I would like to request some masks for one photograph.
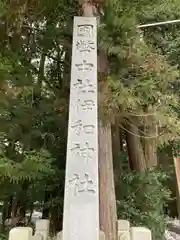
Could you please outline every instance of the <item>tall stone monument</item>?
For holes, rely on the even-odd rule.
[[[97,27],[96,18],[90,17],[74,17],[73,45],[72,56],[71,78],[70,101],[68,135],[66,173],[63,224],[63,231],[62,240],[99,240],[99,201],[98,178],[98,138],[97,103]]]

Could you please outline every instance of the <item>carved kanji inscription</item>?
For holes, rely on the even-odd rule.
[[[78,90],[78,94],[90,92],[88,93],[95,93],[95,88],[92,82],[93,81],[91,81],[88,79],[83,79],[85,80],[79,79],[77,79],[77,81],[74,85]]]
[[[75,197],[78,193],[87,192],[92,193],[92,194],[96,193],[96,191],[94,187],[94,183],[92,179],[91,179],[89,174],[87,173],[84,174],[83,178],[81,178],[79,174],[75,173],[71,179],[69,181],[70,185],[74,188],[74,193]]]
[[[95,43],[93,41],[89,40],[78,40],[76,44],[77,49],[78,51],[88,53],[95,49]]]
[[[90,62],[88,62],[85,60],[83,60],[82,63],[79,63],[75,64],[76,67],[78,71],[92,71],[93,70],[94,64]]]
[[[80,143],[75,143],[73,147],[72,146],[71,150],[75,155],[79,155],[81,157],[88,163],[88,160],[92,160],[95,149],[92,147],[89,146],[91,145],[87,142],[86,141],[85,146],[82,147]]]
[[[81,103],[82,110],[92,110],[95,105],[94,101],[92,100],[84,100],[83,103]]]
[[[94,132],[95,126],[91,124],[87,124],[83,125],[82,120],[78,120],[74,122],[71,126],[71,127],[74,131],[76,135],[80,136],[81,132],[83,132],[89,134],[93,134]]]
[[[86,112],[93,110],[94,106],[95,108],[95,104],[94,100],[86,99],[88,100],[82,100],[79,98],[78,97],[74,104],[74,108],[78,115],[80,115],[82,110],[84,112],[88,113]]]
[[[77,36],[86,37],[92,37],[93,35],[93,30],[94,26],[90,24],[81,24],[77,26]]]

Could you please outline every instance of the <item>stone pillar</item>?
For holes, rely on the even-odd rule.
[[[130,240],[130,225],[129,221],[125,220],[118,220],[118,240]]]
[[[42,220],[37,220],[36,223],[36,228],[35,235],[37,234],[38,236],[38,234],[42,235],[43,239],[44,240],[48,240],[49,230],[49,220],[41,219]]]
[[[9,240],[31,240],[32,236],[32,228],[26,227],[18,227],[11,229],[9,233]]]
[[[152,240],[151,231],[149,229],[142,227],[131,227],[130,231],[131,239],[132,240]]]
[[[99,240],[99,188],[98,165],[98,127],[97,104],[97,21],[95,17],[75,17],[74,20],[73,43],[72,54],[71,79],[70,93],[69,116],[68,130],[67,151],[65,186],[65,188],[63,222],[63,240]]]

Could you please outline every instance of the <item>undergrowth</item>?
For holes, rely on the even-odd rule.
[[[130,221],[132,226],[141,226],[148,227],[152,232],[153,240],[160,240],[164,239],[164,234],[168,219],[168,216],[164,214],[164,208],[171,199],[171,192],[166,186],[166,182],[170,176],[170,173],[163,172],[162,170],[151,170],[143,173],[127,170],[122,173],[119,179],[119,183],[117,188],[120,193],[121,198],[117,202],[118,219],[126,219]]]

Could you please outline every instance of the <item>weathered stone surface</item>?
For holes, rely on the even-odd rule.
[[[37,220],[36,223],[36,228],[35,235],[38,235],[39,234],[43,236],[43,240],[48,240],[49,230],[49,220],[41,219],[42,220]]]
[[[131,240],[152,240],[151,231],[149,229],[142,227],[132,227],[131,226],[130,231]]]
[[[99,238],[101,240],[106,240],[105,235],[103,231],[100,231],[99,235],[100,233]]]
[[[62,240],[62,231],[58,232],[56,239],[57,240]]]
[[[9,240],[31,240],[32,234],[32,228],[26,227],[18,227],[11,229],[9,233]]]
[[[44,240],[42,235],[40,234],[36,234],[30,238],[32,239],[30,240]]]
[[[75,17],[74,20],[73,46],[72,57],[71,80],[69,118],[67,152],[66,171],[65,190],[64,209],[63,220],[63,240],[99,240],[99,212],[98,169],[98,145],[97,112],[97,29],[96,18],[87,17]]]
[[[118,232],[120,230],[129,231],[130,229],[130,222],[126,220],[118,220]]]
[[[99,240],[106,240],[105,237],[105,235],[103,231],[100,231],[99,234]],[[62,231],[60,231],[57,235],[56,240],[62,240]]]
[[[125,220],[118,220],[118,240],[130,240],[130,225],[129,221]]]

